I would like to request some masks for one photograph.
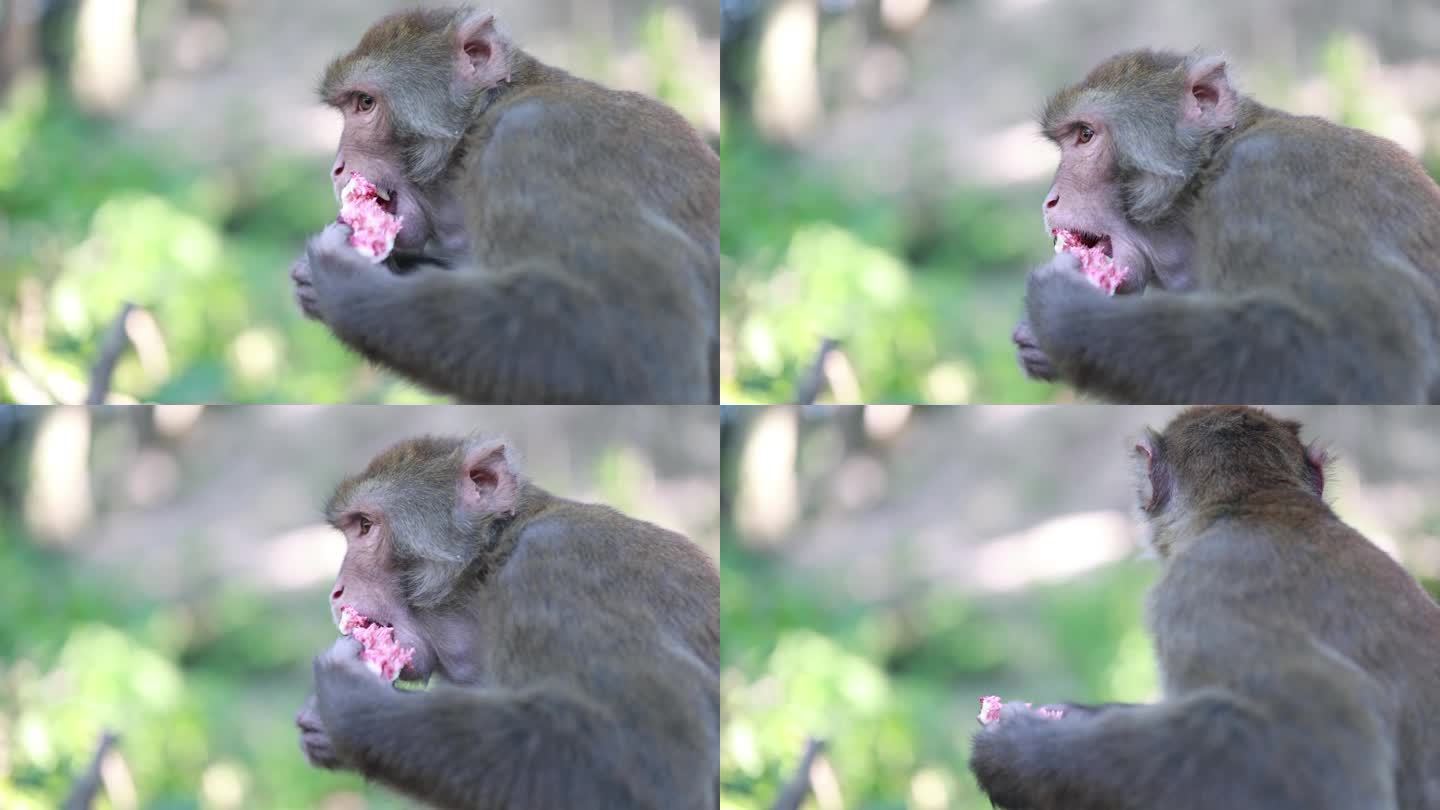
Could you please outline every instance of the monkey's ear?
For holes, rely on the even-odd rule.
[[[1217,130],[1232,128],[1236,122],[1238,111],[1237,94],[1229,80],[1224,59],[1217,56],[1200,56],[1187,63],[1185,93],[1182,102],[1182,116],[1184,121],[1193,126]]]
[[[456,34],[462,78],[488,88],[510,80],[510,45],[508,39],[497,28],[495,16],[491,13],[473,12],[457,25]]]
[[[1153,513],[1162,507],[1168,500],[1170,489],[1170,475],[1165,463],[1162,437],[1152,429],[1147,429],[1143,435],[1135,440],[1132,453],[1136,466],[1137,497],[1139,505],[1145,513]]]
[[[1305,446],[1305,457],[1309,474],[1310,483],[1317,496],[1323,497],[1327,474],[1327,466],[1330,461],[1330,455],[1326,449],[1313,442]]]
[[[467,448],[462,465],[460,487],[460,505],[464,510],[483,515],[511,515],[515,511],[519,495],[519,477],[504,439],[481,440]]]

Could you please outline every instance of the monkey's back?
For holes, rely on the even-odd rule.
[[[1396,794],[1401,808],[1440,808],[1440,704],[1428,703],[1423,696],[1440,694],[1440,607],[1401,566],[1315,500],[1297,500],[1270,504],[1268,520],[1241,511],[1221,519],[1171,560],[1150,595],[1147,615],[1155,633],[1167,699],[1209,687],[1226,688],[1259,706],[1280,746],[1299,751],[1346,746],[1374,731],[1396,757]],[[1347,739],[1335,739],[1335,728],[1344,728]],[[1196,637],[1208,639],[1203,647],[1194,643]]]
[[[1223,146],[1203,175],[1195,225],[1196,242],[1208,258],[1197,265],[1218,267],[1221,273],[1211,281],[1217,289],[1247,289],[1284,280],[1309,269],[1333,268],[1337,274],[1354,275],[1355,267],[1394,271],[1397,284],[1422,278],[1431,292],[1440,284],[1440,188],[1415,158],[1392,141],[1315,117],[1298,116],[1267,108]],[[1268,267],[1272,257],[1284,255],[1287,267]],[[1284,241],[1284,252],[1268,248],[1274,241]],[[1317,216],[1317,211],[1340,211],[1340,216]]]

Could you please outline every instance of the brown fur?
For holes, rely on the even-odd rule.
[[[404,222],[395,253],[385,265],[371,266],[345,244],[346,228],[332,224],[292,270],[301,307],[366,357],[437,390],[471,401],[498,402],[648,403],[713,402],[718,400],[719,164],[717,155],[676,111],[640,94],[611,90],[538,62],[497,31],[490,17],[465,7],[397,14],[377,22],[354,50],[331,63],[320,85],[321,96],[348,116],[334,178],[337,191],[356,169],[383,188],[394,189]],[[376,112],[365,116],[353,107],[357,92],[376,98]],[[475,74],[465,74],[466,47],[478,49]]]
[[[347,604],[374,620],[393,625],[398,643],[416,650],[406,677],[444,681],[426,692],[394,690],[362,667],[356,643],[344,638],[316,661],[316,695],[298,716],[304,749],[314,765],[355,769],[369,778],[443,807],[508,810],[590,807],[713,810],[718,800],[719,580],[713,562],[685,538],[606,508],[556,497],[522,478],[503,440],[424,438],[403,443],[378,456],[363,473],[341,484],[326,512],[348,537],[348,551],[332,596],[333,611]],[[356,527],[361,516],[371,523],[365,535]]]
[[[1015,333],[1022,365],[1033,377],[1065,380],[1083,391],[1119,401],[1152,403],[1333,402],[1416,403],[1440,400],[1440,189],[1411,156],[1389,141],[1316,118],[1296,116],[1260,105],[1231,88],[1223,60],[1144,51],[1116,56],[1049,100],[1041,127],[1062,148],[1062,161],[1045,207],[1047,225],[1111,236],[1117,259],[1137,273],[1119,296],[1107,297],[1080,280],[1073,257],[1059,256],[1030,275],[1026,319]],[[1080,144],[1070,136],[1079,123],[1096,129],[1094,143]]]
[[[1205,408],[1188,410],[1137,446],[1141,506],[1163,561],[1163,573],[1149,595],[1148,617],[1162,676],[1164,700],[1152,705],[1074,706],[1058,721],[1014,709],[975,736],[971,767],[984,790],[1000,807],[1031,810],[1212,810],[1216,808],[1437,810],[1440,798],[1440,607],[1395,561],[1337,518],[1321,498],[1323,456],[1299,443],[1298,425],[1253,409]]]

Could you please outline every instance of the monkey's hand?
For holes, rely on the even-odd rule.
[[[294,285],[294,295],[298,306],[306,317],[317,320],[321,320],[311,277],[308,253],[300,255],[291,266],[290,276]]]
[[[300,748],[312,766],[333,770],[347,767],[347,763],[341,759],[319,715],[316,696],[311,694],[295,717],[295,721],[300,733]]]
[[[1057,373],[1049,358],[1037,343],[1028,319],[1023,317],[1012,334],[1012,340],[1016,345],[1018,362],[1029,378],[1045,381],[1052,381],[1056,379]]]
[[[1054,337],[1059,330],[1077,326],[1068,322],[1075,313],[1112,300],[1107,294],[1090,284],[1083,276],[1078,258],[1068,253],[1056,254],[1048,263],[1033,270],[1027,279],[1026,306],[1030,336],[1041,347],[1051,344]]]
[[[307,244],[305,256],[292,273],[293,278],[300,269],[300,263],[304,264],[304,276],[309,278],[308,299],[302,301],[302,308],[334,329],[344,310],[354,302],[373,297],[375,288],[397,278],[384,263],[374,263],[350,246],[351,227],[333,221],[319,234],[311,238]],[[304,289],[297,278],[297,299]]]
[[[1057,724],[1066,722],[1065,718],[1045,717],[1037,710],[1018,703],[1003,705],[999,718],[973,735],[970,766],[980,786],[987,794],[995,806],[1009,810],[1020,810],[1044,806],[1041,799],[1049,794],[1042,783],[1047,765],[1043,745]],[[1060,704],[1050,708],[1065,708]]]
[[[346,748],[346,730],[352,727],[350,721],[370,711],[395,694],[393,688],[370,671],[360,659],[362,644],[351,636],[340,636],[328,650],[316,657],[313,664],[316,714],[322,731],[342,764],[349,759]]]

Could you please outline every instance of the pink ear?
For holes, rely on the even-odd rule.
[[[509,80],[509,42],[497,28],[495,15],[487,13],[473,13],[457,26],[457,40],[461,69],[465,75],[487,87]]]
[[[1192,64],[1187,72],[1186,91],[1182,102],[1184,120],[1191,124],[1217,129],[1231,128],[1235,125],[1238,112],[1237,93],[1229,82],[1225,61],[1217,57],[1205,57]]]
[[[517,472],[511,462],[505,443],[499,440],[489,440],[474,446],[467,451],[462,466],[463,475],[460,484],[460,500],[462,507],[467,510],[489,515],[508,515],[514,513],[518,499],[519,485]]]
[[[1323,497],[1326,480],[1326,466],[1329,461],[1329,455],[1325,449],[1313,443],[1305,447],[1305,455],[1308,469],[1310,474],[1311,484],[1316,494]]]
[[[1170,493],[1170,479],[1168,469],[1165,464],[1162,438],[1152,430],[1147,429],[1144,434],[1135,444],[1134,452],[1137,457],[1143,457],[1144,469],[1144,489],[1141,493],[1142,507],[1146,512],[1153,512],[1167,503]]]

